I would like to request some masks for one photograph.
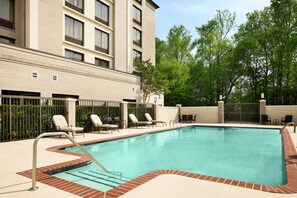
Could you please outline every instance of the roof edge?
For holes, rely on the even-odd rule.
[[[155,9],[161,8],[152,0],[147,0],[147,2],[151,4],[153,6],[154,6]]]

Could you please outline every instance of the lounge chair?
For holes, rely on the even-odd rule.
[[[123,130],[126,126],[126,120],[121,120],[119,116],[117,116],[112,119],[114,119],[114,123],[118,125],[120,127],[118,128],[123,128]]]
[[[136,129],[138,126],[148,126],[148,128],[151,124],[151,127],[153,123],[148,121],[138,121],[138,120],[134,114],[129,114],[129,117],[132,122],[135,127],[136,125]]]
[[[286,116],[281,118],[281,125],[283,122],[285,126],[286,124],[292,122],[292,120],[293,116],[291,115],[286,115]]]
[[[54,115],[52,119],[55,126],[57,130],[57,131],[61,131],[69,133],[72,132],[73,139],[74,137],[75,132],[82,132],[84,137],[85,137],[84,132],[82,127],[76,127],[69,125],[68,124],[64,116],[62,115]]]
[[[108,124],[103,124],[99,116],[95,114],[92,114],[90,117],[91,120],[94,126],[94,127],[98,128],[98,132],[99,132],[99,128],[104,128],[108,130],[109,129],[110,129],[112,133],[112,129],[117,129],[119,133],[119,129],[118,125]]]
[[[268,124],[268,122],[271,126],[271,118],[267,116],[269,115],[264,114],[262,115],[261,116],[261,124]]]
[[[154,124],[158,124],[159,123],[163,125],[163,126],[167,126],[167,123],[163,121],[155,120],[153,120],[149,113],[145,113],[145,116],[148,121],[153,123]]]

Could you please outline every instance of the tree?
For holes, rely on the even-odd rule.
[[[165,92],[165,104],[170,106],[174,106],[177,104],[183,104],[184,106],[191,105],[193,102],[193,89],[192,85],[189,80],[189,68],[183,65],[178,61],[176,59],[173,59],[169,60],[165,60],[160,63],[157,67],[160,72],[163,73],[168,83],[168,88]]]
[[[195,42],[197,48],[196,57],[195,55],[196,64],[191,69],[191,78],[194,83],[195,81],[196,91],[199,99],[196,103],[204,105],[215,105],[219,96],[224,94],[227,98],[229,91],[234,84],[234,79],[236,80],[240,74],[236,72],[230,72],[235,68],[232,64],[231,60],[233,50],[232,41],[229,37],[229,33],[235,26],[235,14],[230,13],[227,9],[223,11],[217,11],[216,16],[205,25],[196,28],[199,38]]]
[[[141,80],[140,84],[140,88],[142,97],[143,103],[147,103],[148,102],[151,95],[158,95],[163,94],[163,92],[167,90],[167,82],[163,76],[149,60],[145,61],[136,62],[135,69],[135,73],[140,76]]]
[[[166,50],[165,54],[167,59],[175,59],[179,62],[185,65],[186,65],[192,60],[192,56],[191,51],[193,50],[194,46],[192,40],[192,36],[191,36],[189,31],[182,25],[178,26],[173,26],[169,31],[167,38],[166,46]]]
[[[166,42],[156,38],[156,52],[157,68],[164,76],[168,83],[168,89],[164,92],[165,96],[165,105],[173,105],[180,104],[189,105],[193,104],[193,87],[189,80],[189,66],[193,61],[192,51],[194,47],[192,37],[189,32],[184,26],[180,25],[181,26],[175,26],[169,30]]]

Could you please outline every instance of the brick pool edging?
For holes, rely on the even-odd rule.
[[[108,191],[104,193],[104,192],[97,190],[78,184],[74,183],[52,176],[46,173],[57,170],[76,166],[90,161],[90,159],[87,155],[76,153],[72,153],[60,150],[75,145],[70,144],[52,147],[46,150],[70,155],[79,156],[80,158],[78,159],[43,167],[37,168],[37,181],[57,188],[85,198],[103,198],[105,193],[105,198],[111,198],[118,197],[128,192],[160,175],[172,174],[177,175],[225,184],[273,193],[289,194],[293,193],[297,193],[297,153],[288,131],[286,128],[283,132],[283,138],[285,159],[287,182],[285,185],[277,186],[271,186],[261,185],[216,177],[175,170],[158,170],[147,173],[130,181]],[[135,136],[136,136],[147,133],[137,133],[137,134],[126,135],[119,137],[114,137],[84,142],[79,144],[90,144]],[[17,173],[26,177],[31,178],[32,174],[32,169]],[[154,131],[149,133],[155,133],[161,131]]]

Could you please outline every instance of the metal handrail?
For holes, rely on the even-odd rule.
[[[28,190],[32,191],[36,191],[38,188],[36,185],[36,177],[37,159],[37,144],[40,138],[48,136],[64,136],[67,138],[77,147],[85,154],[89,156],[92,160],[94,162],[100,167],[103,171],[108,173],[109,171],[100,163],[93,157],[82,147],[72,138],[67,134],[64,132],[51,132],[49,133],[44,133],[38,136],[35,140],[33,146],[33,155],[32,174],[32,187]]]
[[[181,124],[176,120],[170,120],[169,125],[169,127],[171,127],[171,123],[172,123],[172,127],[174,127],[174,123],[178,125],[177,126],[181,127]]]
[[[296,124],[294,122],[290,122],[288,123],[283,127],[280,129],[280,134],[283,130],[284,129],[288,126],[290,125],[294,125],[294,133],[296,133]]]

